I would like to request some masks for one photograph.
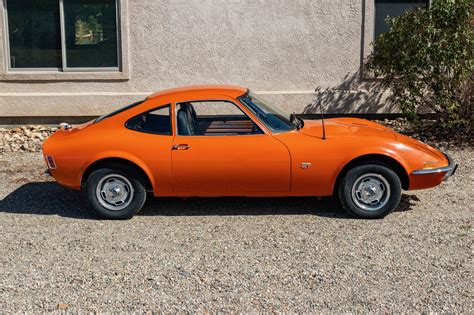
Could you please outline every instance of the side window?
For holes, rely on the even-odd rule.
[[[206,102],[195,102],[191,103],[196,112],[197,115],[201,117],[210,116],[222,116],[233,117],[239,119],[248,119],[245,113],[233,103],[224,101],[218,101],[212,102],[208,101]]]
[[[231,102],[227,101],[197,101],[195,102],[186,102],[177,104],[177,119],[178,135],[190,136],[201,135],[207,136],[240,135],[246,135],[263,134],[263,132],[238,106]]]
[[[142,132],[146,133],[150,133],[164,135],[172,135],[170,105],[147,112],[143,113],[131,119],[126,123],[126,127],[133,130]]]

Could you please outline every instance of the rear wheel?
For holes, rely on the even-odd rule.
[[[100,216],[107,219],[130,219],[142,209],[146,199],[146,190],[142,180],[136,175],[133,169],[124,167],[122,168],[103,168],[93,171],[88,178],[85,184],[84,190],[89,206]]]
[[[392,170],[384,165],[374,164],[366,164],[357,166],[348,171],[341,182],[338,192],[340,202],[347,211],[354,216],[362,218],[383,218],[397,207],[400,201],[401,193],[401,183],[397,174]]]

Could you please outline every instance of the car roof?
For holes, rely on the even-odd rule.
[[[157,92],[148,97],[148,99],[163,97],[193,95],[199,94],[202,95],[210,94],[208,95],[219,94],[226,95],[235,98],[247,93],[248,89],[244,87],[239,86],[225,85],[196,85],[194,86],[188,86],[169,89]]]

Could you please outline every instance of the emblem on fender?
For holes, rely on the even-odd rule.
[[[310,169],[308,168],[312,167],[312,163],[306,162],[305,162],[301,164],[301,168],[304,169]]]

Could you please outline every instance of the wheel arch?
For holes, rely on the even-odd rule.
[[[347,162],[344,166],[339,172],[334,185],[333,191],[335,194],[341,181],[346,173],[355,166],[363,164],[367,162],[377,162],[390,168],[397,174],[400,179],[401,185],[404,190],[409,190],[409,176],[404,166],[396,159],[390,156],[382,154],[366,154],[357,157]]]
[[[84,170],[81,177],[80,182],[82,187],[85,182],[92,172],[98,169],[110,166],[123,165],[135,169],[139,175],[143,180],[147,191],[152,191],[154,187],[153,183],[153,179],[150,173],[146,171],[144,167],[135,162],[125,158],[117,157],[105,157],[97,160],[89,164]]]

